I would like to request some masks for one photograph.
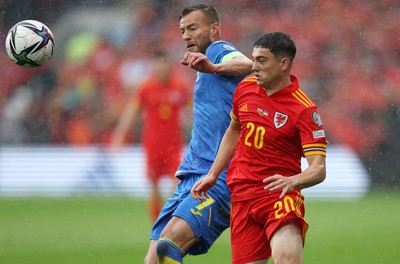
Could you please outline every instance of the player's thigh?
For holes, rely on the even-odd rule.
[[[264,260],[259,260],[252,262],[248,262],[245,264],[267,264],[268,263],[268,259],[262,259]]]
[[[196,255],[206,253],[211,246],[224,230],[228,228],[230,223],[229,219],[230,213],[230,197],[229,190],[224,182],[219,182],[210,189],[208,193],[210,198],[201,203],[190,194],[183,200],[175,211],[173,215],[186,221],[194,233],[189,234],[199,239],[199,243],[189,249],[189,254]],[[201,175],[192,179],[194,185],[194,182],[201,178]]]
[[[194,232],[196,237],[202,237],[212,243],[230,224],[230,196],[229,191],[225,183],[217,182],[208,192],[209,197],[202,202],[194,199],[192,195],[188,195],[182,202],[174,213],[174,216],[178,216],[188,222]]]
[[[272,252],[272,259],[280,260],[284,262],[281,263],[302,263],[303,249],[303,240],[300,227],[295,221],[290,221],[290,222],[282,226],[272,235],[270,243],[271,248]]]
[[[162,232],[160,238],[164,238],[172,241],[181,249],[186,252],[191,246],[199,241],[199,239],[195,237],[195,235],[190,225],[186,221],[181,218],[173,216]]]
[[[174,194],[167,201],[164,205],[159,215],[152,228],[150,239],[158,241],[157,240],[160,238],[161,234],[173,216],[174,213],[181,203],[181,201],[185,199],[190,193],[190,189],[186,188],[186,183],[180,182],[176,187]]]
[[[231,239],[232,261],[233,264],[250,263],[266,263],[271,254],[267,236],[265,232],[264,221],[256,221],[252,211],[253,207],[252,206],[253,201],[244,201],[240,202],[236,202],[232,203],[231,220]]]

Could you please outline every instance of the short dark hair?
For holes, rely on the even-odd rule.
[[[254,42],[254,48],[262,48],[269,49],[272,54],[279,58],[288,57],[292,62],[296,54],[296,45],[293,39],[288,35],[284,33],[280,32],[274,32],[263,35]]]
[[[209,21],[210,24],[215,23],[220,23],[219,15],[217,10],[216,9],[216,8],[211,5],[201,4],[197,4],[195,5],[189,6],[184,8],[181,12],[181,14],[179,18],[180,19],[185,16],[189,14],[194,11],[200,10]]]

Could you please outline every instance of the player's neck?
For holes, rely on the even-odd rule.
[[[211,36],[211,40],[213,44],[213,42],[221,41],[221,37],[219,35],[217,36]]]
[[[275,82],[272,82],[263,88],[266,94],[269,96],[275,93],[288,86],[292,83],[289,76],[289,78],[280,79]]]

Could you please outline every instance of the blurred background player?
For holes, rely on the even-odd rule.
[[[225,131],[229,124],[229,114],[232,104],[232,95],[237,84],[247,75],[251,73],[251,60],[241,53],[231,43],[221,40],[220,31],[220,22],[217,10],[212,6],[202,4],[184,8],[181,13],[179,28],[187,50],[181,63],[187,67],[192,68],[198,72],[194,90],[193,124],[191,140],[183,161],[175,174],[181,181],[178,185],[174,194],[167,202],[152,229],[149,249],[145,260],[145,264],[183,263],[183,257],[188,253],[194,255],[205,254],[214,242],[229,225],[230,203],[230,194],[223,175],[211,191],[211,199],[201,205],[189,194],[194,183],[208,172],[216,155],[219,144]]]
[[[146,154],[147,170],[147,176],[151,184],[151,190],[149,202],[149,210],[152,221],[155,221],[161,209],[163,202],[159,184],[162,177],[167,176],[173,181],[174,185],[177,181],[174,176],[177,168],[181,160],[181,154],[183,142],[183,131],[182,112],[186,106],[191,105],[189,89],[186,85],[186,80],[182,79],[172,68],[173,64],[164,52],[155,52],[155,57],[153,74],[137,88],[121,114],[114,132],[112,139],[112,146],[119,149],[124,143],[128,132],[135,126],[139,119],[139,113],[142,112],[143,129],[142,130],[142,143]]]

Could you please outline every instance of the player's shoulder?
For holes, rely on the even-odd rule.
[[[231,43],[228,42],[223,40],[219,40],[212,43],[209,47],[209,49],[218,49],[226,51],[237,51],[237,50],[236,46]]]
[[[180,88],[187,88],[185,87],[189,86],[189,82],[187,78],[185,76],[178,73],[173,73],[175,74],[170,75],[169,79],[170,84],[174,86],[178,86]]]
[[[259,87],[257,84],[256,77],[254,76],[247,76],[240,82],[238,84],[236,88],[235,92],[238,96],[240,94],[242,95],[250,93],[257,92],[257,88]]]
[[[238,85],[238,87],[243,87],[257,85],[256,77],[253,75],[249,75],[251,76],[248,76],[244,78],[243,79]]]
[[[295,106],[296,105],[301,108],[304,109],[311,108],[315,108],[316,106],[315,102],[308,96],[308,94],[301,89],[300,86],[298,79],[293,75],[290,75],[292,83],[290,86],[287,91],[292,95],[289,97],[291,100],[291,105]],[[287,95],[287,92],[283,93]]]
[[[245,56],[232,44],[226,41],[220,40],[221,41],[216,41],[214,42],[207,48],[206,55],[210,60],[214,63],[226,62],[236,57],[240,57]]]
[[[291,93],[292,97],[291,96],[293,103],[299,105],[297,106],[303,109],[314,108],[316,108],[317,107],[315,103],[302,89],[298,88]]]
[[[138,82],[137,87],[143,87],[154,86],[158,81],[158,80],[155,75],[152,75],[147,78]]]
[[[247,76],[244,78],[243,79],[241,82],[241,83],[245,83],[249,84],[258,82],[256,80],[256,76],[254,75],[250,75],[248,76]]]
[[[155,80],[151,78],[149,78],[145,80],[140,82],[141,83],[137,84],[136,89],[137,92],[142,93],[149,91],[147,90],[152,90],[152,89],[156,84]]]

